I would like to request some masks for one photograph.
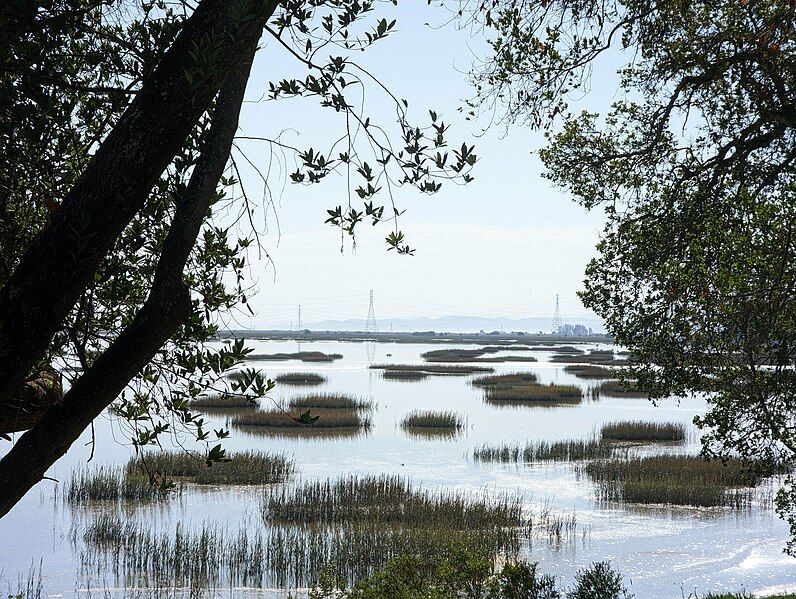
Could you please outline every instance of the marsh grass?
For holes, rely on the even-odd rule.
[[[304,362],[331,362],[343,358],[343,354],[333,353],[326,353],[319,351],[307,351],[303,352],[284,353],[262,354],[251,354],[245,358],[250,361],[283,361],[298,360]]]
[[[316,386],[327,382],[327,378],[316,373],[304,372],[283,373],[275,378],[275,380],[279,384],[295,386]]]
[[[497,375],[490,375],[478,377],[471,381],[471,385],[482,388],[503,388],[534,384],[538,384],[538,378],[536,374],[531,372],[516,372]]]
[[[604,395],[609,397],[632,398],[647,398],[649,394],[636,388],[635,383],[631,381],[608,380],[597,386],[592,390],[592,394],[596,397]]]
[[[210,395],[196,398],[190,402],[190,406],[195,409],[225,410],[248,409],[256,409],[259,405],[255,399],[239,395],[223,393]]]
[[[399,555],[413,555],[431,559],[450,552],[452,547],[482,553],[490,560],[515,558],[525,544],[541,538],[553,545],[576,538],[577,521],[574,515],[557,515],[547,507],[540,511],[525,509],[520,495],[433,491],[418,488],[399,476],[381,475],[302,483],[263,491],[259,507],[264,526],[249,520],[232,531],[215,523],[165,530],[160,522],[145,518],[124,520],[117,514],[97,513],[87,525],[74,521],[68,537],[78,550],[84,569],[96,571],[106,567],[126,581],[160,582],[177,587],[200,588],[225,583],[258,587],[266,585],[305,587],[329,566],[349,584],[384,567],[387,561]]]
[[[348,394],[338,393],[316,393],[295,397],[290,400],[288,405],[292,409],[297,410],[316,409],[339,410],[372,410],[374,407],[374,401],[360,398]]]
[[[404,381],[408,382],[422,380],[429,377],[431,373],[418,370],[385,370],[382,374],[382,378],[390,380]]]
[[[73,470],[68,481],[62,489],[62,497],[64,501],[72,505],[76,505],[94,502],[125,502],[136,503],[167,499],[171,493],[159,487],[151,484],[148,477],[140,474],[133,476],[128,476],[122,468],[114,466],[100,466],[95,468],[80,467]]]
[[[592,439],[583,440],[567,440],[551,442],[545,441],[528,442],[525,446],[504,444],[497,446],[483,445],[473,450],[473,457],[476,462],[528,463],[547,461],[562,462],[609,458],[614,456],[619,452],[614,448]]]
[[[617,377],[617,372],[607,367],[595,365],[577,364],[572,364],[564,367],[564,372],[575,376],[582,379],[611,379]]]
[[[486,354],[494,354],[502,351],[521,350],[529,351],[529,348],[524,347],[510,346],[488,346],[477,349],[465,349],[449,348],[425,352],[420,356],[427,362],[489,362],[493,363],[512,362],[534,362],[538,360],[532,356],[502,356],[482,357]]]
[[[354,523],[382,524],[412,528],[433,528],[447,530],[463,530],[504,527],[521,527],[526,524],[521,496],[504,494],[493,496],[471,493],[444,491],[434,492],[418,488],[402,477],[391,475],[374,476],[350,476],[335,480],[317,481],[269,490],[263,495],[260,506],[264,521],[274,523],[331,524]]]
[[[401,427],[405,429],[438,429],[459,430],[463,428],[463,421],[460,415],[452,411],[414,410],[402,419],[401,423]]]
[[[466,365],[421,364],[417,365],[407,364],[378,364],[369,366],[373,369],[387,370],[393,372],[417,372],[435,375],[464,375],[476,373],[486,373],[493,372],[493,368],[480,366]]]
[[[510,387],[485,388],[485,400],[496,405],[542,405],[575,404],[582,402],[583,395],[580,387],[573,385],[560,385],[552,384],[546,385],[535,384]]]
[[[567,354],[561,353],[553,355],[550,360],[551,362],[564,363],[587,364],[597,364],[606,366],[613,365],[626,365],[629,363],[624,359],[617,359],[612,350],[593,350],[584,354]]]
[[[370,417],[360,414],[356,410],[333,409],[311,409],[311,417],[317,416],[318,420],[311,424],[304,424],[293,419],[299,417],[304,410],[283,411],[278,409],[235,416],[231,421],[232,425],[239,428],[266,429],[292,429],[296,431],[304,430],[311,431],[321,429],[343,429],[366,430],[372,426]]]
[[[139,458],[133,458],[126,464],[125,473],[128,478],[145,477],[148,473],[158,473],[168,480],[177,479],[199,484],[261,485],[285,482],[295,473],[295,463],[280,453],[267,453],[255,451],[246,451],[230,454],[227,462],[218,462],[208,465],[204,458],[185,452],[148,452],[145,457],[145,463]]]
[[[709,461],[697,456],[660,455],[620,460],[597,461],[587,464],[583,470],[598,484],[597,495],[600,500],[636,503],[669,504],[702,507],[726,506],[737,508],[749,507],[754,497],[754,488],[762,478],[739,460],[729,460],[725,463],[715,460]]]
[[[680,423],[662,423],[638,421],[611,422],[601,428],[601,437],[602,441],[653,442],[667,442],[684,441],[686,437],[686,426]]]
[[[541,346],[537,347],[533,347],[532,350],[537,351],[547,351],[562,354],[581,354],[585,353],[584,350],[571,346]]]

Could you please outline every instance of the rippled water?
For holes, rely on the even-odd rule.
[[[299,362],[256,362],[270,376],[292,371],[316,371],[330,380],[316,391],[339,391],[372,397],[378,403],[370,433],[352,438],[312,438],[254,435],[234,430],[225,447],[234,450],[249,448],[284,452],[295,459],[299,475],[304,481],[347,474],[398,473],[427,488],[520,492],[530,508],[549,508],[562,515],[575,514],[580,529],[576,539],[558,546],[538,541],[526,550],[530,559],[541,562],[543,571],[560,575],[568,583],[577,569],[597,560],[609,560],[623,574],[638,599],[675,599],[697,592],[746,590],[758,593],[796,591],[796,560],[782,554],[788,529],[764,503],[746,511],[604,505],[595,502],[593,484],[569,464],[506,465],[474,463],[471,450],[480,445],[589,437],[607,421],[635,419],[689,423],[705,406],[699,399],[668,400],[656,408],[645,400],[604,397],[575,406],[503,408],[483,403],[480,391],[467,384],[470,377],[435,376],[419,382],[384,381],[378,371],[368,369],[368,364],[381,362],[418,363],[422,354],[438,345],[325,342],[308,343],[252,341],[256,353],[317,350],[344,354],[344,359],[328,364],[303,364]],[[81,571],[80,559],[68,537],[74,519],[87,517],[86,508],[72,509],[62,504],[55,482],[43,481],[0,522],[0,593],[16,588],[17,578],[40,566],[47,596],[96,594],[125,586],[110,570]],[[142,508],[138,511],[172,529],[179,520],[189,526],[208,520],[235,528],[256,515],[258,492],[248,487],[190,489],[168,506]],[[406,434],[398,425],[403,416],[415,408],[456,411],[466,419],[466,430],[455,439],[427,439]],[[96,425],[95,463],[124,463],[131,454],[125,431],[105,416]],[[524,370],[536,371],[541,382],[573,383],[587,388],[589,383],[563,373],[563,364],[549,363],[550,353],[535,352],[538,363],[490,364],[498,372]],[[87,461],[91,436],[88,430],[48,475],[66,481],[73,467]],[[238,588],[217,590],[223,596],[271,596],[282,592]],[[273,394],[277,401],[305,391],[299,388],[279,387]],[[698,442],[693,436],[684,450],[697,452]],[[210,415],[209,419],[221,424],[226,416]]]

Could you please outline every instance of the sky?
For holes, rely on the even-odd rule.
[[[553,316],[557,293],[565,323],[596,316],[577,299],[576,292],[583,287],[584,269],[593,253],[604,220],[601,212],[588,213],[542,177],[543,168],[535,152],[544,145],[544,136],[520,124],[508,127],[483,119],[467,122],[457,109],[474,94],[466,73],[487,50],[483,37],[443,24],[450,17],[444,10],[417,0],[406,0],[379,8],[381,15],[398,21],[395,31],[356,59],[398,97],[409,100],[409,117],[426,122],[429,108],[437,111],[450,126],[449,140],[475,146],[479,158],[470,185],[445,184],[440,192],[429,197],[407,186],[396,191],[396,203],[406,211],[399,224],[417,253],[405,257],[388,251],[384,240],[390,225],[362,226],[354,248],[348,239],[342,246],[340,232],[324,222],[327,209],[348,202],[345,174],[333,174],[317,186],[291,184],[286,175],[295,169],[295,160],[288,152],[272,151],[268,143],[243,137],[266,137],[299,147],[328,148],[345,130],[344,118],[311,99],[262,101],[269,82],[306,73],[276,41],[265,38],[257,56],[242,115],[235,154],[243,185],[256,210],[254,221],[267,256],[250,253],[253,317],[240,317],[237,326],[257,328],[284,326],[296,320],[298,305],[302,305],[304,323],[365,317],[372,289],[379,318],[437,317],[455,315],[513,318]],[[374,85],[364,95],[364,111],[374,121],[391,127],[395,121],[394,107]],[[598,109],[612,99],[611,78],[599,73],[593,92],[581,103],[584,109]],[[263,177],[268,181],[268,194],[264,191]]]

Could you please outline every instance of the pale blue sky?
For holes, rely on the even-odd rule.
[[[270,159],[266,143],[239,141],[249,159],[267,174],[276,209],[267,215],[268,232],[262,239],[274,265],[252,255],[256,292],[251,299],[258,315],[240,322],[249,326],[275,326],[293,320],[298,303],[305,305],[304,321],[365,317],[368,290],[374,289],[380,318],[460,314],[509,317],[552,316],[555,294],[560,294],[564,320],[591,315],[575,296],[602,226],[602,214],[588,213],[542,178],[540,161],[532,152],[543,146],[543,136],[522,126],[484,128],[488,121],[468,122],[456,110],[473,92],[466,75],[476,57],[487,52],[483,39],[452,27],[434,28],[448,18],[444,11],[417,0],[403,0],[398,7],[380,7],[379,13],[398,22],[395,32],[357,58],[398,96],[410,100],[410,116],[426,122],[427,110],[436,109],[450,125],[450,141],[474,143],[480,159],[473,173],[476,179],[466,186],[448,184],[435,196],[427,196],[407,187],[396,192],[399,205],[407,210],[400,224],[417,253],[411,258],[388,253],[383,240],[390,226],[361,227],[355,252],[348,243],[341,255],[339,233],[324,223],[327,208],[347,203],[345,176],[332,175],[315,187],[298,186],[285,181],[285,175],[296,167],[292,157]],[[267,37],[256,61],[241,122],[241,135],[281,138],[294,146],[325,148],[345,130],[341,115],[319,107],[314,99],[254,102],[264,94],[269,80],[304,75],[296,61]],[[365,112],[375,121],[393,125],[395,109],[374,87],[365,98]],[[602,109],[616,90],[609,65],[594,79],[601,84],[582,104],[584,108]],[[264,185],[251,167],[242,166],[247,192],[259,202]],[[260,210],[257,222],[262,226],[263,214]],[[394,299],[379,303],[380,296]]]

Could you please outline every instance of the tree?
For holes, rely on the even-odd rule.
[[[616,342],[630,348],[637,361],[629,373],[654,399],[693,392],[707,398],[709,411],[695,422],[703,429],[703,453],[709,457],[742,456],[754,466],[792,471],[796,457],[796,285],[794,223],[796,180],[796,8],[792,2],[716,0],[696,3],[638,0],[555,0],[539,3],[516,0],[495,0],[474,5],[466,15],[489,32],[492,54],[472,75],[478,91],[472,108],[503,109],[507,122],[521,122],[547,130],[549,145],[540,152],[549,178],[586,207],[605,209],[607,220],[596,258],[588,265],[582,300],[602,317]],[[603,116],[570,108],[571,99],[589,89],[591,71],[602,55],[622,63],[617,80],[620,98]],[[777,497],[778,510],[790,521],[792,538],[796,538],[796,492],[792,476]]]
[[[477,157],[465,144],[449,159],[445,138],[447,127],[433,111],[427,128],[409,123],[406,102],[395,97],[399,138],[388,134],[386,126],[372,124],[347,94],[376,80],[350,60],[351,55],[385,38],[396,24],[382,18],[369,21],[375,3],[350,0],[202,0],[195,8],[148,0],[18,0],[0,9],[0,35],[7,43],[0,58],[3,98],[0,136],[6,149],[0,174],[4,190],[0,306],[0,433],[28,429],[0,461],[0,516],[6,513],[43,475],[90,423],[118,397],[113,412],[133,425],[132,441],[138,448],[154,443],[175,425],[188,427],[199,441],[214,442],[228,435],[226,430],[204,431],[204,421],[190,412],[189,400],[223,381],[223,373],[246,356],[242,342],[217,351],[203,345],[217,330],[220,316],[246,302],[244,271],[251,238],[230,239],[230,229],[213,216],[215,205],[238,205],[240,219],[250,219],[254,208],[241,185],[231,153],[251,62],[263,31],[307,69],[307,77],[273,82],[268,97],[316,96],[321,106],[339,113],[349,125],[338,155],[293,147],[298,165],[291,178],[298,184],[317,183],[338,170],[362,181],[353,191],[365,205],[332,208],[326,221],[352,237],[362,220],[394,222],[387,248],[411,254],[397,225],[400,211],[394,204],[388,217],[374,199],[382,187],[406,184],[432,194],[445,178],[466,182]],[[31,383],[55,366],[67,374],[71,388],[64,394],[29,393]],[[232,392],[262,396],[274,384],[249,370],[231,385]],[[225,458],[219,444],[205,455],[210,460]],[[324,62],[316,57],[330,49],[338,53]],[[235,283],[225,283],[229,271]]]

